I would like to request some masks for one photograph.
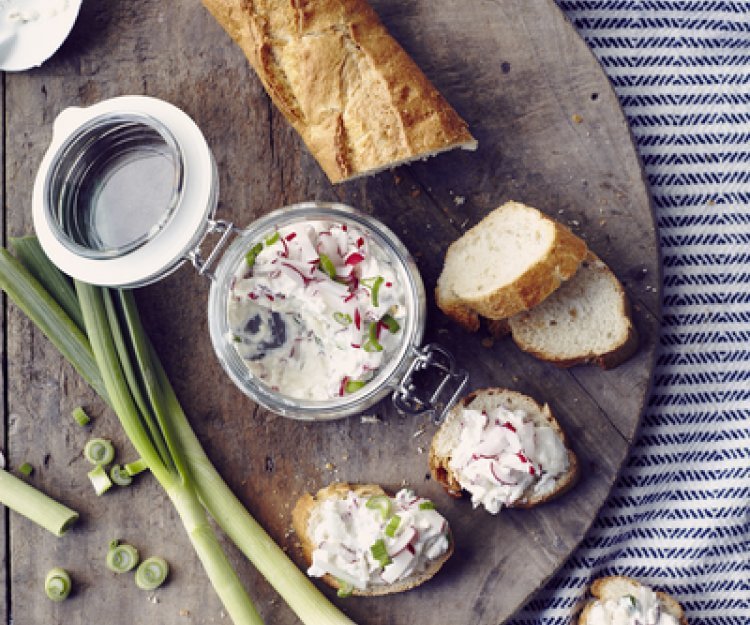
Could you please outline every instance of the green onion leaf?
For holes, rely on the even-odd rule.
[[[354,588],[352,584],[343,580],[337,578],[336,580],[338,584],[337,596],[341,598],[346,598],[351,596]]]
[[[55,602],[60,602],[66,599],[69,595],[72,589],[72,582],[69,573],[65,570],[59,567],[55,567],[48,572],[45,579],[45,592],[49,599]]]
[[[329,276],[334,281],[336,277],[336,269],[334,264],[328,256],[324,254],[319,254],[319,261],[321,270]]]
[[[333,313],[334,320],[344,326],[350,325],[353,321],[351,315],[338,311]]]
[[[246,253],[245,258],[248,266],[252,268],[254,265],[258,254],[262,251],[263,247],[263,243],[257,243]]]
[[[133,477],[125,471],[125,469],[120,465],[116,464],[111,467],[109,474],[111,479],[113,483],[119,486],[127,486],[131,485],[133,481]]]
[[[375,280],[372,287],[371,294],[372,299],[372,303],[374,307],[379,307],[379,292],[380,288],[384,281],[384,279],[382,276],[378,276]]]
[[[71,414],[73,418],[79,426],[85,426],[90,422],[90,418],[83,408],[79,406],[74,409]]]
[[[386,495],[376,495],[369,498],[366,503],[366,508],[374,510],[380,511],[381,515],[384,520],[388,519],[391,515],[392,506],[390,498]]]
[[[401,521],[401,517],[398,515],[393,515],[389,520],[385,528],[385,535],[392,538],[396,536],[395,535],[397,530],[400,525]]]
[[[138,567],[135,576],[136,585],[143,590],[154,590],[162,585],[166,579],[169,572],[169,568],[168,564],[163,558],[156,556],[152,556],[143,561]]]
[[[95,438],[89,440],[86,444],[84,450],[84,456],[91,464],[98,465],[105,465],[111,463],[115,456],[115,450],[110,440],[99,438]]]
[[[419,503],[419,509],[422,510],[434,510],[435,508],[434,503],[431,501],[427,500]]]
[[[29,476],[33,473],[34,469],[32,465],[28,462],[24,462],[23,464],[18,467],[18,471],[22,474],[28,477]]]
[[[99,464],[87,474],[94,488],[96,495],[100,496],[109,490],[112,486],[112,482],[102,464]]]
[[[378,326],[378,322],[373,322],[375,323],[370,323],[368,331],[368,340],[364,343],[363,348],[366,352],[379,352],[383,351],[383,347],[379,342],[377,334]]]
[[[106,564],[109,569],[115,573],[124,573],[130,571],[138,564],[139,558],[139,554],[136,548],[129,544],[123,543],[121,544],[115,540],[110,543],[106,558]]]
[[[274,244],[278,241],[280,240],[280,235],[278,231],[277,230],[274,234],[266,238],[265,241],[266,246],[270,246]]]
[[[385,567],[391,563],[391,559],[387,552],[386,546],[383,539],[378,539],[370,548],[371,553],[374,559],[378,562],[381,567]]]
[[[349,394],[354,393],[362,389],[368,382],[361,380],[348,380],[345,385],[345,392]]]
[[[389,314],[385,314],[380,321],[386,326],[390,333],[395,334],[400,330],[400,326],[394,317]]]

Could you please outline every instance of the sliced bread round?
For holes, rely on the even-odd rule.
[[[534,495],[532,487],[528,488],[520,499],[505,506],[516,508],[531,508],[563,494],[575,484],[579,474],[579,469],[577,457],[569,445],[566,435],[547,404],[541,405],[531,398],[521,393],[499,388],[476,390],[460,400],[451,410],[433,438],[429,455],[429,463],[432,477],[442,485],[449,494],[455,497],[462,497],[464,490],[451,466],[453,451],[459,444],[461,438],[462,420],[462,410],[467,409],[489,412],[496,408],[501,407],[512,412],[518,410],[525,412],[533,421],[536,426],[546,426],[552,429],[567,450],[568,469],[564,473],[556,477],[553,489],[542,495]]]
[[[595,580],[591,586],[590,591],[593,598],[585,605],[578,618],[578,625],[597,625],[590,620],[593,607],[599,602],[616,601],[626,597],[637,598],[642,591],[644,587],[640,582],[632,578],[624,576],[610,576]],[[681,606],[673,597],[663,592],[655,592],[662,610],[673,617],[682,625],[688,625],[687,619]]]
[[[391,496],[378,485],[365,484],[334,483],[318,491],[314,496],[306,492],[297,502],[292,513],[292,519],[293,527],[300,541],[303,554],[308,566],[312,564],[315,547],[309,532],[309,523],[316,506],[329,499],[346,499],[351,491],[360,497],[366,499],[377,496]],[[447,550],[438,558],[432,561],[425,570],[392,584],[373,585],[364,590],[354,588],[350,593],[356,596],[379,596],[403,592],[420,585],[432,578],[453,553],[454,545],[452,537],[449,533],[449,545]],[[334,588],[341,588],[340,582],[329,573],[321,578],[325,583]]]
[[[540,304],[532,309],[511,317],[508,321],[514,342],[523,350],[541,359],[566,367],[593,361],[604,368],[612,368],[630,357],[638,347],[638,337],[630,317],[630,308],[623,287],[608,266],[590,252],[576,274]]]
[[[576,272],[587,251],[585,243],[566,228],[535,209],[516,202],[508,202],[493,211],[449,246],[436,290],[437,304],[444,312],[469,330],[476,331],[479,326],[479,315],[492,319],[502,319],[523,311],[540,303]]]

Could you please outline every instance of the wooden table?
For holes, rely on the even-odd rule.
[[[659,270],[657,246],[647,193],[626,124],[610,86],[593,57],[550,0],[408,0],[379,0],[373,3],[393,33],[469,123],[480,142],[480,152],[450,154],[363,181],[333,188],[263,91],[240,52],[196,0],[85,0],[77,26],[59,53],[39,70],[3,76],[3,226],[6,237],[30,232],[30,189],[56,115],[67,106],[83,106],[121,94],[147,94],[173,102],[196,120],[214,151],[221,177],[220,216],[241,226],[275,207],[307,199],[340,200],[376,214],[398,234],[415,255],[429,292],[433,288],[447,243],[491,209],[511,197],[538,206],[578,231],[626,284],[642,339],[637,357],[612,372],[583,366],[566,372],[531,359],[508,342],[490,343],[486,334],[469,335],[449,323],[431,303],[427,338],[448,345],[471,374],[471,389],[491,384],[518,389],[553,405],[583,461],[583,478],[576,489],[559,501],[533,511],[504,512],[496,518],[449,499],[427,477],[426,453],[433,427],[425,420],[401,420],[385,402],[376,409],[383,421],[364,424],[358,417],[327,424],[298,424],[258,409],[231,384],[212,355],[205,316],[208,282],[188,267],[137,294],[147,325],[198,434],[221,473],[259,521],[299,561],[289,522],[290,503],[304,490],[315,490],[333,480],[376,481],[395,488],[403,481],[435,500],[452,522],[458,546],[455,557],[429,586],[395,597],[339,602],[358,623],[498,623],[506,618],[557,569],[583,537],[626,458],[649,384],[657,333]],[[29,481],[81,512],[81,522],[60,540],[12,514],[0,514],[0,579],[7,601],[0,600],[0,623],[37,624],[228,623],[169,504],[150,476],[140,476],[136,485],[95,498],[81,451],[90,435],[114,439],[121,462],[136,458],[115,418],[14,306],[4,305],[2,435],[11,469],[28,460],[36,469]],[[134,543],[144,555],[160,554],[173,564],[169,584],[152,594],[136,590],[131,577],[108,574],[103,563],[108,543],[115,537]],[[235,549],[227,545],[232,561],[268,623],[294,623],[297,619]],[[76,593],[62,605],[47,601],[42,590],[45,571],[58,564],[71,570]],[[94,417],[92,425],[80,429],[69,416],[76,405],[84,405]]]

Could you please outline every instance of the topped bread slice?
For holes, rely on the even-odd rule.
[[[634,579],[624,576],[611,576],[598,579],[592,584],[590,591],[594,599],[588,602],[580,614],[578,620],[578,625],[597,625],[601,623],[658,623],[658,625],[687,625],[687,619],[681,606],[674,598],[663,592],[656,592]]]
[[[535,209],[516,202],[508,202],[493,211],[449,246],[436,290],[437,304],[445,313],[469,330],[476,331],[479,327],[479,315],[492,319],[504,319],[539,304],[575,273],[588,252],[586,244],[563,226]]]
[[[593,361],[605,369],[615,367],[633,354],[638,345],[638,337],[630,317],[630,307],[623,287],[608,267],[591,252],[576,274],[540,304],[532,309],[511,317],[508,322],[513,339],[521,349],[541,359],[566,367]]]
[[[432,475],[452,496],[460,497],[465,492],[470,493],[474,507],[481,504],[491,513],[497,513],[502,507],[517,508],[531,508],[562,494],[573,486],[578,476],[578,459],[568,444],[566,436],[547,404],[541,406],[531,398],[520,393],[499,388],[490,388],[472,392],[453,407],[433,438],[430,451],[429,462]]]

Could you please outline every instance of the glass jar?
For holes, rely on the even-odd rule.
[[[218,195],[218,177],[215,162],[202,133],[188,116],[167,102],[139,96],[128,96],[105,101],[86,109],[65,109],[55,121],[53,139],[40,167],[33,194],[33,214],[36,233],[47,255],[63,272],[87,283],[119,288],[131,288],[154,282],[190,260],[200,274],[212,279],[208,305],[209,326],[212,344],[220,363],[238,388],[260,405],[284,416],[308,420],[329,420],[363,412],[390,393],[399,412],[411,414],[431,413],[440,420],[464,387],[467,378],[446,351],[435,344],[420,348],[426,323],[426,293],[415,262],[398,238],[378,220],[342,203],[307,202],[277,209],[242,229],[214,218]],[[279,393],[250,371],[234,346],[228,316],[228,304],[235,273],[245,261],[245,254],[270,232],[293,224],[318,221],[340,223],[360,230],[381,251],[403,287],[405,315],[399,344],[361,389],[324,400],[306,400]],[[438,383],[423,396],[414,381],[415,372],[432,367],[440,373]],[[222,235],[207,256],[200,251],[209,232]]]

